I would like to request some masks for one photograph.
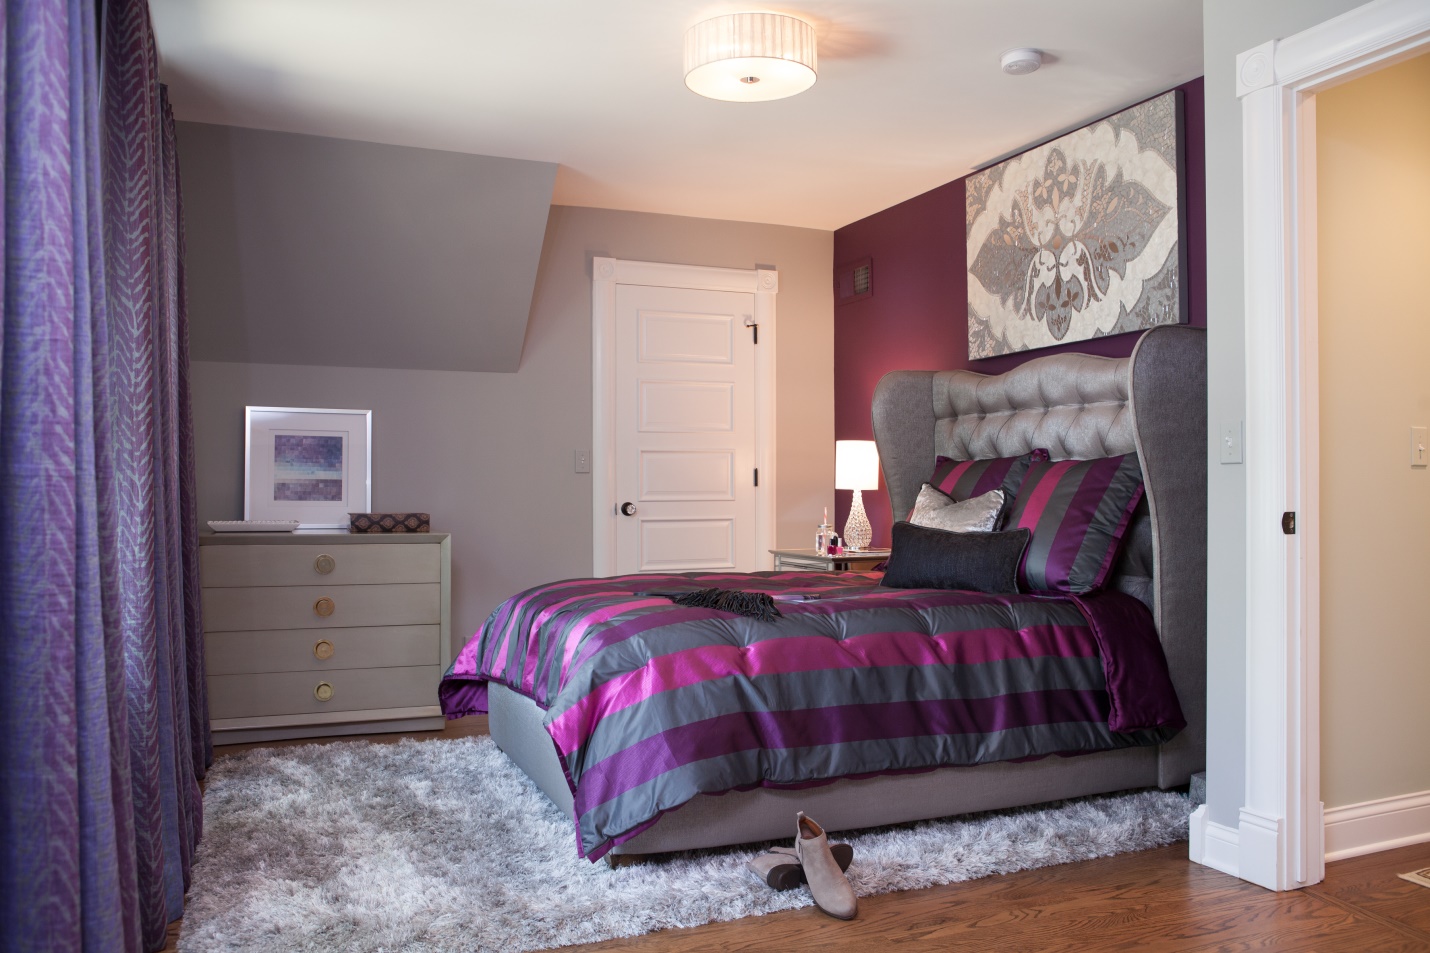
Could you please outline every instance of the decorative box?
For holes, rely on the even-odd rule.
[[[350,533],[430,533],[430,515],[426,513],[350,513]]]

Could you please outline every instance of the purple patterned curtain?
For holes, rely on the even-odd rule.
[[[163,946],[166,922],[178,917],[201,824],[200,778],[211,757],[204,692],[178,188],[171,113],[160,87],[146,0],[9,0],[3,4],[3,226],[3,336],[0,340],[0,754],[0,950],[152,950]]]
[[[172,116],[158,78],[158,65],[146,0],[112,0],[104,5],[103,96],[105,135],[104,218],[116,485],[120,615],[125,651],[127,716],[137,864],[141,873],[137,893],[146,949],[162,945],[165,923],[181,916],[184,891],[201,828],[201,802],[198,779],[210,755],[198,609],[197,536],[193,506],[193,459],[187,388],[187,338],[182,293],[180,221]]]

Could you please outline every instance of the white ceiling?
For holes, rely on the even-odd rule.
[[[1201,2],[1194,0],[817,0],[779,6],[699,0],[151,0],[152,16],[176,115],[181,119],[559,163],[554,203],[833,229],[964,175],[991,160],[1202,74]],[[716,103],[687,91],[680,72],[685,28],[712,15],[763,8],[813,21],[819,35],[819,77],[813,89],[789,100],[751,104]],[[1043,49],[1049,62],[1030,76],[1006,76],[998,69],[1001,52],[1020,45]]]

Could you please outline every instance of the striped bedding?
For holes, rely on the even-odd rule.
[[[529,589],[500,606],[454,661],[441,683],[441,703],[449,719],[486,710],[486,682],[493,678],[537,702],[573,789],[579,851],[592,861],[697,795],[761,786],[802,786],[843,777],[910,771],[1161,743],[1185,726],[1149,613],[1141,603],[1116,591],[1084,596],[988,595],[960,591],[882,588],[877,573],[643,574],[564,581]],[[677,606],[663,594],[707,587],[766,592],[774,596],[782,617],[765,623],[719,610]]]

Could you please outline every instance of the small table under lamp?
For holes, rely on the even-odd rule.
[[[844,540],[848,550],[861,551],[869,547],[872,537],[872,530],[862,502],[862,489],[874,490],[878,489],[879,465],[876,444],[870,440],[836,440],[836,459],[835,488],[853,490],[852,506],[845,525]]]

